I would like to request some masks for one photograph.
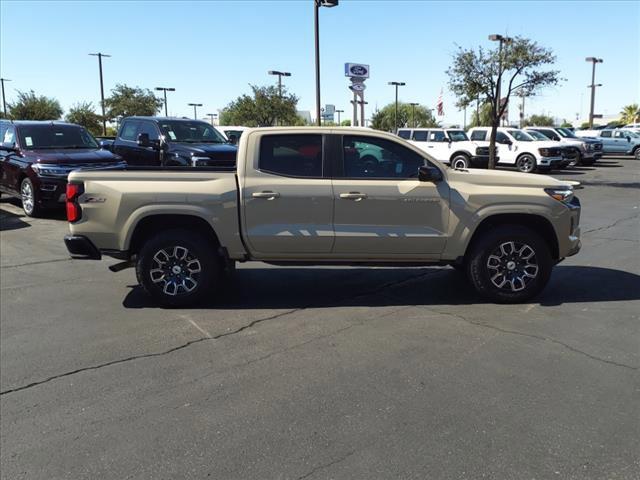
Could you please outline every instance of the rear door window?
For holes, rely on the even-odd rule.
[[[611,138],[612,135],[610,134],[613,132],[609,131],[602,131],[601,133],[601,137],[607,138]]]
[[[482,141],[486,140],[487,132],[484,130],[474,130],[471,134],[471,140],[474,141]]]
[[[426,142],[428,138],[428,131],[414,131],[413,136],[413,140],[416,141],[422,141]]]
[[[409,130],[399,130],[397,135],[404,139],[409,139],[411,135],[411,131]]]
[[[321,178],[323,174],[323,158],[322,135],[310,134],[292,134],[288,135],[266,135],[261,138],[258,168],[260,171],[282,176],[310,178]]]

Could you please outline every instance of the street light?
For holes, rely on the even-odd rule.
[[[197,119],[197,107],[203,106],[203,104],[199,103],[188,103],[189,106],[193,106],[194,112],[194,119]]]
[[[0,78],[0,81],[2,88],[1,87],[2,93],[2,98],[3,106],[4,118],[7,118],[6,99],[4,84],[6,82],[10,82],[11,80],[10,79]]]
[[[588,57],[584,60],[593,64],[592,69],[592,78],[591,85],[587,87],[591,88],[591,100],[589,120],[589,129],[593,128],[594,111],[595,95],[595,88],[603,85],[601,84],[595,84],[595,69],[597,63],[603,63],[603,59],[601,59],[594,57]]]
[[[171,92],[175,91],[175,88],[169,87],[156,87],[155,90],[158,91],[163,91],[164,93],[164,98],[165,116],[168,117],[167,97],[167,91],[171,91]]]
[[[412,122],[413,128],[416,128],[415,119],[415,107],[419,105],[419,103],[412,102],[408,104],[411,105],[412,109]]]
[[[339,127],[341,125],[340,120],[340,113],[344,113],[344,110],[340,110],[336,109],[335,112],[335,114],[336,112],[338,116],[338,120],[337,123]]]
[[[338,6],[339,0],[313,0],[314,6],[314,21],[315,43],[315,62],[316,84],[316,122],[317,126],[321,126],[320,105],[321,105],[320,92],[320,69],[319,46],[319,7],[325,7],[329,8]]]
[[[395,86],[395,107],[394,128],[394,133],[396,133],[397,135],[398,125],[398,87],[400,86],[404,86],[407,84],[404,82],[399,82],[391,81],[393,82],[388,82],[388,85],[392,85]]]
[[[105,115],[104,94],[103,82],[102,61],[102,57],[112,57],[109,55],[98,52],[99,53],[90,53],[89,56],[97,56],[99,61],[100,88],[101,92],[101,105],[102,113],[103,133],[106,137],[106,119]]]
[[[504,36],[497,34],[493,34],[488,36],[489,41],[499,41],[499,66],[496,90],[497,99],[496,104],[496,112],[500,111],[501,101],[501,91],[502,69],[502,52],[503,44],[507,44],[512,42],[512,38]]]
[[[279,97],[282,97],[282,78],[283,76],[288,77],[292,76],[290,72],[284,72],[272,70],[268,71],[269,76],[270,75],[277,75],[278,77],[278,87]]]
[[[214,118],[218,116],[218,114],[216,113],[207,113],[206,115],[210,117],[211,122],[212,126],[215,126]]]

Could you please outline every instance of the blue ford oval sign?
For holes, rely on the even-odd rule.
[[[350,63],[345,63],[345,76],[355,78],[369,78],[369,65]]]

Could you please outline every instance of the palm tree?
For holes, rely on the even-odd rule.
[[[640,108],[638,104],[631,104],[624,107],[620,113],[622,117],[621,120],[624,124],[635,123],[640,121]]]

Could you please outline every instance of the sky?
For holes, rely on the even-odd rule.
[[[168,93],[169,115],[192,116],[194,111],[187,103],[204,103],[199,114],[216,112],[250,89],[249,84],[264,85],[275,83],[277,78],[266,74],[268,70],[290,71],[293,76],[283,79],[287,89],[299,97],[298,110],[315,110],[313,0],[262,1],[30,1],[0,0],[0,76],[13,80],[4,84],[8,102],[15,100],[17,91],[30,91],[57,98],[65,110],[79,101],[91,101],[98,108],[100,97],[97,58],[87,54],[99,51],[113,56],[103,60],[105,95],[118,83],[152,89],[158,86],[174,87],[177,91]],[[320,8],[321,102],[349,112],[351,96],[344,73],[344,62],[370,64],[371,77],[366,81],[367,119],[374,110],[394,101],[394,91],[388,81],[406,82],[399,90],[400,101],[419,102],[433,109],[442,88],[445,114],[439,121],[463,124],[463,113],[455,108],[455,96],[448,91],[446,71],[458,46],[468,48],[496,46],[486,38],[493,33],[527,37],[552,50],[558,58],[555,67],[566,80],[527,100],[526,114],[548,114],[571,121],[589,115],[591,66],[584,58],[593,56],[605,59],[596,70],[596,83],[603,83],[596,96],[596,113],[612,115],[629,103],[640,103],[640,1],[500,1],[496,2],[466,1],[341,0],[336,8]],[[517,108],[511,107],[511,121],[517,121]]]

